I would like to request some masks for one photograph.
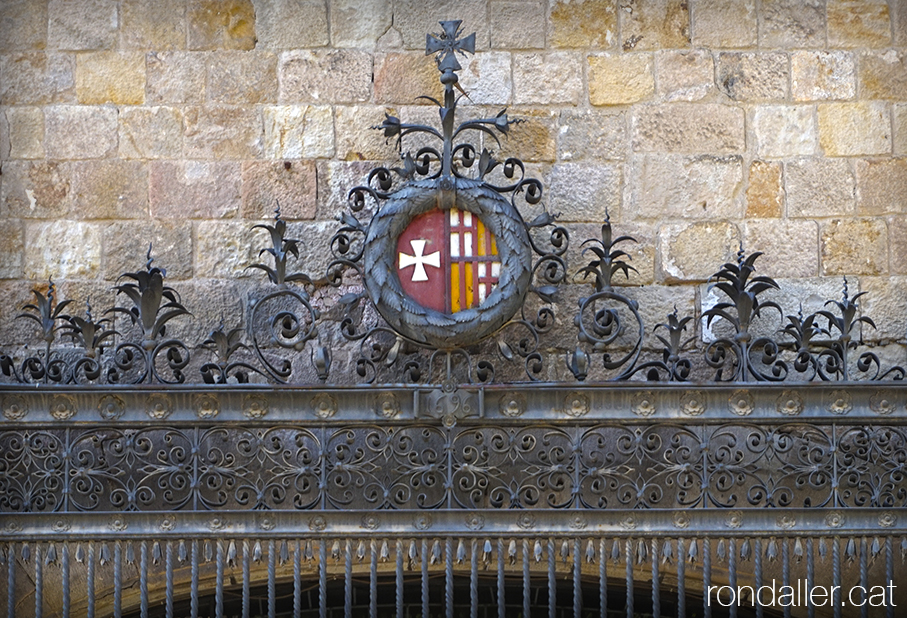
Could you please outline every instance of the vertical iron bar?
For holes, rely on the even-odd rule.
[[[148,609],[149,605],[148,590],[148,561],[147,542],[142,539],[140,546],[140,594],[141,598],[140,603],[140,612],[141,618],[148,618]]]
[[[7,618],[15,618],[15,565],[16,561],[15,554],[15,543],[8,543],[7,572],[7,586],[8,590],[7,607]]]
[[[94,544],[89,541],[88,548],[87,583],[87,612],[88,618],[94,618],[95,614],[95,597],[94,593],[95,585],[95,571],[96,567],[95,560],[95,551]],[[172,610],[168,613],[167,618],[172,618]],[[168,584],[170,579],[168,576]]]
[[[118,540],[114,545],[114,618],[121,618],[122,586],[122,548],[121,544]]]
[[[711,545],[710,538],[707,536],[703,538],[703,585],[704,599],[703,612],[704,618],[711,618],[711,608],[709,596],[709,589],[711,585]]]
[[[403,561],[404,551],[402,539],[397,538],[395,547],[396,559],[395,585],[396,593],[395,599],[396,601],[396,618],[404,618],[404,592]],[[349,556],[349,540],[347,543],[347,571],[351,571],[351,564]],[[346,618],[351,618],[351,611]]]
[[[548,553],[548,592],[549,614],[549,618],[556,618],[556,581],[555,577],[556,573],[556,563],[554,539],[549,537],[547,549]]]
[[[216,618],[223,618],[224,612],[223,604],[224,590],[224,551],[223,540],[219,539],[216,542],[216,577],[215,600],[215,614]]]
[[[869,608],[867,596],[867,592],[869,589],[868,582],[867,559],[867,539],[865,536],[861,538],[860,547],[859,567],[860,571],[860,584],[862,588],[861,593],[861,618],[868,618],[868,610]]]
[[[729,541],[729,562],[728,566],[729,576],[729,584],[734,594],[734,602],[730,604],[729,613],[729,618],[737,618],[737,608],[741,602],[737,595],[737,549],[736,540],[732,538]]]
[[[471,555],[470,576],[471,618],[478,618],[478,540],[472,539]]]
[[[607,561],[606,542],[605,538],[601,538],[599,542],[599,592],[600,614],[600,618],[607,618]]]
[[[651,549],[650,553],[652,581],[652,603],[653,609],[652,613],[654,618],[660,618],[660,590],[659,585],[658,542],[658,538],[651,540]]]
[[[421,561],[421,589],[422,611],[422,616],[429,616],[429,591],[428,568],[428,543],[427,539],[423,539],[421,545],[421,553],[420,557]]]
[[[446,614],[447,618],[453,618],[454,612],[454,590],[453,567],[452,540],[449,536],[445,542],[445,596]]]
[[[319,539],[319,564],[318,568],[319,580],[319,618],[326,618],[328,601],[327,596],[327,577],[326,573],[327,567],[327,543],[325,538]]]
[[[761,538],[756,538],[754,542],[754,574],[756,595],[755,602],[755,608],[756,618],[763,618],[763,610],[760,597],[759,599],[758,592],[762,585],[762,559],[763,555],[762,550],[762,542]]]
[[[626,600],[626,614],[627,618],[633,618],[634,614],[634,604],[633,587],[634,583],[633,573],[632,550],[632,540],[628,538],[625,542],[625,566]]]
[[[789,544],[789,539],[785,537],[782,541],[782,586],[790,586],[790,567]],[[783,613],[784,618],[791,618],[790,608],[790,604],[784,604]]]
[[[35,543],[35,618],[43,618],[43,566],[41,546],[40,543]]]
[[[69,618],[70,612],[70,573],[69,554],[68,543],[64,542],[62,545],[62,572],[61,576],[62,586],[62,610],[63,618]],[[12,596],[13,592],[11,588],[8,593]],[[143,616],[142,618],[147,618]]]
[[[174,612],[173,579],[173,549],[171,541],[167,541],[166,545],[165,566],[165,576],[166,618],[173,618]]]
[[[293,597],[294,617],[298,618],[302,613],[301,602],[302,591],[301,572],[302,542],[297,538],[294,546],[293,567],[293,580],[294,584],[293,591]],[[347,556],[349,556],[349,540],[347,540]]]
[[[276,618],[276,555],[275,542],[272,538],[268,544],[267,584],[268,606],[268,618]]]
[[[190,572],[191,576],[190,595],[190,612],[191,618],[198,618],[199,602],[198,590],[199,586],[199,568],[198,539],[192,541],[190,555]]]
[[[251,559],[250,550],[250,545],[248,539],[243,539],[243,559],[242,570],[243,574],[242,595],[242,618],[250,618],[250,563]]]
[[[371,540],[370,547],[371,551],[370,560],[370,582],[369,586],[370,618],[377,618],[377,558],[378,556],[376,540]]]
[[[352,618],[352,601],[353,597],[352,586],[352,555],[351,540],[347,539],[345,546],[344,603],[344,612],[345,618]],[[402,598],[398,598],[398,613],[402,603]],[[402,587],[402,578],[399,584]]]
[[[833,540],[832,550],[833,586],[833,598],[834,614],[835,618],[841,618],[841,604],[840,593],[841,580],[840,541],[840,536],[835,536]]]
[[[573,574],[573,600],[574,616],[577,617],[581,616],[582,608],[582,592],[581,569],[581,539],[578,537],[574,539]]]
[[[814,568],[814,545],[812,537],[807,537],[806,542],[807,575],[807,589],[812,591],[814,584],[814,579],[815,575]],[[815,608],[814,604],[810,602],[807,609],[808,613],[808,618],[815,618]]]
[[[677,579],[678,583],[677,602],[677,612],[678,618],[685,618],[685,603],[686,599],[685,590],[685,572],[686,552],[683,539],[679,538],[677,542]]]
[[[893,583],[893,572],[894,568],[893,553],[893,540],[891,536],[887,536],[885,544],[886,552],[886,586]],[[894,607],[893,598],[886,598],[886,614],[887,618],[894,618]]]
[[[504,540],[500,537],[497,542],[497,598],[498,618],[506,618],[505,590],[504,567]]]

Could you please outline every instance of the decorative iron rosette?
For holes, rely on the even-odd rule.
[[[379,313],[395,331],[414,341],[441,349],[448,349],[473,344],[500,329],[523,305],[531,280],[532,250],[525,224],[520,214],[508,200],[479,179],[442,178],[408,182],[388,200],[370,222],[366,236],[363,257],[366,290]],[[396,268],[398,238],[416,217],[440,207],[445,211],[453,207],[477,216],[496,239],[501,266],[498,283],[480,306],[461,310],[455,313],[445,313],[420,305],[404,292]]]

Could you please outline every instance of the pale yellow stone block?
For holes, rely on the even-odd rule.
[[[884,104],[871,102],[823,104],[818,107],[818,119],[820,144],[826,156],[847,156],[889,154],[892,149],[891,128],[888,110]]]
[[[334,134],[332,109],[328,106],[302,106],[275,106],[263,108],[264,132],[264,156],[268,158],[283,159],[316,158],[328,158],[334,154]]]
[[[24,273],[26,278],[39,280],[77,278],[93,278],[98,276],[101,264],[101,235],[99,226],[90,223],[60,220],[50,222],[29,224],[26,228],[25,257]]]
[[[821,254],[823,275],[874,275],[888,273],[888,235],[886,223],[883,219],[835,219],[823,225],[821,233]]]
[[[617,8],[615,0],[552,0],[550,7],[550,12],[548,20],[548,46],[553,47],[578,48],[596,48],[603,49],[613,47],[617,41]]]
[[[749,180],[746,191],[746,218],[777,218],[782,216],[784,191],[782,180],[782,167],[780,162],[752,161],[749,170]]]
[[[145,69],[145,55],[140,52],[126,52],[104,51],[78,54],[76,64],[76,92],[79,103],[86,105],[110,103],[126,105],[138,105],[144,103],[146,74]]]
[[[791,54],[791,88],[793,98],[798,101],[829,100],[839,100],[854,99],[856,92],[856,63],[852,52],[842,51],[796,51]]]
[[[588,77],[590,101],[592,105],[624,105],[639,102],[650,98],[654,93],[655,87],[653,71],[653,60],[650,54],[635,54],[611,54],[593,55],[588,57],[589,69]]]
[[[547,53],[515,54],[513,61],[514,102],[518,104],[559,104],[578,105],[582,97],[582,70],[580,56],[570,52],[551,52]]]
[[[41,107],[11,107],[6,110],[6,123],[8,127],[9,151],[9,159],[40,159],[45,156],[44,145],[44,114]]]
[[[827,8],[828,30],[828,42],[830,47],[883,47],[891,44],[891,23],[888,3],[884,0],[828,0]]]
[[[719,269],[722,264],[733,259],[735,252],[740,248],[740,233],[736,225],[726,222],[698,222],[687,224],[671,224],[662,226],[659,230],[657,242],[661,280],[668,283],[676,283],[707,280]]]

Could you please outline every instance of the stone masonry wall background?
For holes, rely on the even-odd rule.
[[[464,62],[462,115],[496,113],[502,108],[527,121],[514,127],[499,156],[520,156],[545,184],[545,205],[572,231],[571,271],[582,265],[577,246],[594,235],[608,212],[617,233],[636,236],[629,294],[639,299],[650,329],[676,306],[682,314],[698,314],[709,300],[703,282],[740,248],[763,251],[758,273],[779,278],[787,311],[813,311],[827,298],[839,298],[845,274],[851,291],[869,291],[862,305],[880,327],[863,335],[877,344],[904,343],[907,330],[907,0],[457,0],[1,0],[0,16],[0,339],[7,350],[39,343],[32,324],[13,319],[34,288],[54,278],[61,297],[106,308],[114,302],[110,287],[120,273],[140,269],[150,241],[158,264],[194,315],[180,329],[186,340],[199,342],[219,322],[239,323],[248,291],[262,284],[261,272],[244,270],[268,239],[249,227],[270,217],[277,200],[305,250],[300,269],[319,276],[347,194],[376,164],[396,161],[395,149],[372,127],[389,111],[404,119],[436,123],[437,112],[413,99],[441,93],[433,61],[424,55],[425,34],[441,19],[463,18],[465,33],[477,32],[477,54]],[[904,363],[902,345],[888,345],[893,361]]]

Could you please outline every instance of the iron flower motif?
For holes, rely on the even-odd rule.
[[[394,393],[388,392],[383,392],[376,397],[374,411],[377,415],[383,418],[392,419],[401,413],[401,407],[398,398]]]
[[[308,526],[311,531],[316,532],[320,532],[325,530],[327,526],[327,521],[325,517],[321,515],[317,515],[309,520]]]
[[[689,527],[690,523],[690,518],[688,514],[682,511],[678,511],[673,513],[672,520],[673,525],[677,528],[681,529],[685,529]]]
[[[777,517],[776,522],[776,527],[787,530],[792,529],[796,524],[796,518],[790,515],[782,515]]]
[[[61,394],[57,394],[52,398],[49,409],[49,413],[54,419],[63,421],[72,418],[76,413],[76,406],[72,396]]]
[[[415,517],[413,526],[417,529],[423,531],[430,529],[433,525],[433,519],[430,513],[421,513]]]
[[[631,410],[635,415],[643,418],[647,418],[655,414],[657,408],[656,401],[656,397],[654,393],[650,391],[644,391],[634,395],[631,404]]]
[[[163,420],[170,416],[172,412],[172,402],[168,396],[160,393],[156,393],[149,396],[146,401],[146,412],[150,418],[157,420]]]
[[[168,532],[174,530],[175,526],[175,519],[167,517],[161,520],[159,527],[162,531]]]
[[[485,524],[485,519],[483,515],[476,513],[472,513],[466,516],[465,523],[466,527],[474,531],[480,530],[484,528]]]
[[[755,404],[753,396],[748,390],[740,389],[733,392],[728,399],[728,407],[731,412],[739,416],[749,416],[754,410]]]
[[[897,524],[898,518],[895,514],[889,511],[886,511],[879,516],[878,520],[879,526],[885,528],[889,528],[893,527]]]
[[[520,393],[506,393],[501,397],[499,405],[500,410],[503,415],[512,418],[520,417],[526,409],[526,399],[524,395]]]
[[[742,511],[736,510],[728,513],[728,515],[725,522],[727,527],[733,529],[739,529],[742,525],[744,516]]]
[[[836,390],[831,393],[827,409],[830,413],[838,415],[844,415],[852,410],[852,397],[846,390]]]
[[[219,414],[219,404],[217,399],[214,395],[208,394],[198,394],[195,398],[195,407],[197,416],[201,419],[211,419],[215,417]]]
[[[245,417],[255,420],[263,418],[269,411],[267,399],[260,395],[248,395],[244,398],[243,405],[243,413]]]
[[[688,416],[700,416],[706,411],[706,400],[704,392],[700,390],[695,390],[684,393],[681,397],[680,406],[682,413]]]
[[[107,525],[111,530],[117,532],[121,532],[125,531],[128,527],[127,523],[124,519],[120,518],[115,518]]]
[[[880,415],[889,415],[893,413],[896,407],[892,401],[881,391],[878,391],[871,396],[870,401],[870,408],[876,413]]]
[[[568,415],[575,418],[583,417],[590,412],[590,401],[587,394],[575,392],[567,395],[564,401],[565,403],[564,412]]]
[[[380,525],[380,519],[377,515],[371,514],[367,514],[362,517],[360,527],[369,530],[376,530]]]
[[[99,399],[98,408],[101,418],[105,420],[115,420],[120,418],[125,412],[125,404],[122,399],[114,395],[105,395]]]
[[[71,524],[68,520],[64,519],[57,519],[52,525],[52,530],[57,533],[62,532],[67,532],[71,530]]]
[[[312,398],[311,404],[313,413],[319,418],[324,419],[330,418],[336,414],[337,410],[337,402],[335,398],[329,394],[325,393],[319,393]]]
[[[834,511],[825,516],[825,521],[826,525],[831,528],[840,528],[844,525],[846,521],[846,517],[842,512],[838,511]]]
[[[626,530],[634,530],[638,527],[638,522],[636,518],[632,515],[628,515],[622,519],[619,523],[620,527]]]
[[[800,414],[804,408],[804,403],[802,397],[795,391],[786,390],[781,393],[776,402],[776,408],[779,413],[788,416],[795,416]]]
[[[3,414],[8,420],[15,421],[20,420],[26,416],[28,412],[28,405],[22,397],[14,395],[4,397],[3,402]]]
[[[532,513],[523,511],[517,518],[517,525],[524,530],[528,530],[534,528],[536,524],[536,518]]]

